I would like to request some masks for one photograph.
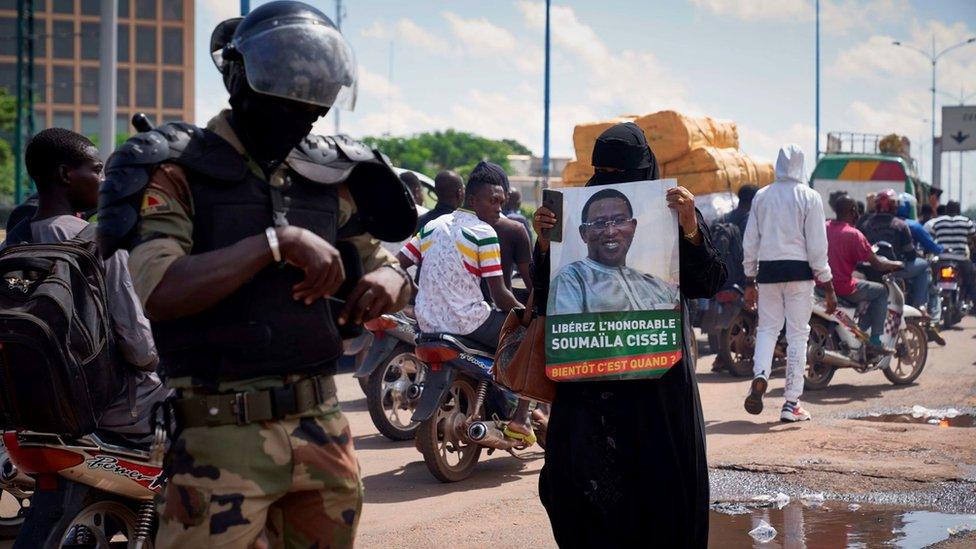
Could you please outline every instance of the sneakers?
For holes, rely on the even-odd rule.
[[[755,377],[751,383],[750,391],[745,400],[744,406],[746,411],[750,414],[757,415],[761,413],[763,409],[763,403],[762,398],[768,387],[768,382],[766,378],[762,377]]]
[[[788,401],[782,407],[780,418],[781,422],[791,422],[808,421],[811,419],[811,415],[797,403],[792,403]]]

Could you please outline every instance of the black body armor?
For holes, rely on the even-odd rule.
[[[347,182],[359,212],[344,227],[343,237],[366,232],[391,241],[409,236],[417,220],[408,192],[382,155],[346,138],[308,137],[290,154],[284,179],[272,178],[275,188],[250,171],[243,158],[232,146],[214,133],[187,125],[169,125],[135,137],[109,160],[100,199],[99,234],[102,254],[110,253],[112,243],[133,247],[136,213],[131,228],[119,223],[130,219],[132,205],[139,204],[151,171],[161,162],[171,162],[184,168],[193,200],[193,255],[221,249],[283,222],[312,231],[330,243],[338,242],[339,190],[333,183]],[[304,278],[301,270],[287,265],[269,265],[234,293],[200,315],[153,323],[154,334],[161,358],[161,373],[167,377],[190,376],[203,382],[271,375],[330,373],[342,349],[342,340],[333,318],[332,304],[323,298],[308,306],[292,299],[292,286]],[[150,153],[154,162],[142,165],[135,156],[136,148]],[[159,151],[161,136],[169,152]],[[158,150],[146,150],[145,143],[154,144]],[[375,224],[386,216],[381,226]]]

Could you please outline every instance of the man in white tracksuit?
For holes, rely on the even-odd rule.
[[[790,144],[780,149],[776,164],[776,179],[772,184],[760,190],[754,199],[744,238],[744,270],[747,278],[746,303],[751,306],[756,303],[758,282],[758,325],[754,358],[754,378],[744,407],[751,414],[758,415],[763,409],[762,397],[767,388],[776,341],[785,321],[788,347],[785,399],[780,418],[788,422],[809,420],[811,415],[800,406],[799,401],[803,388],[807,346],[815,283],[822,284],[826,293],[828,312],[833,312],[836,302],[828,260],[824,208],[820,195],[805,183],[804,154],[796,144]]]

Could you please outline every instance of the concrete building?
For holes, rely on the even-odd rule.
[[[508,174],[511,186],[520,190],[522,197],[523,205],[535,207],[542,203],[542,158],[532,155],[507,155],[509,170]],[[557,186],[561,179],[561,175],[565,165],[572,159],[568,158],[550,158],[550,186]]]
[[[177,120],[194,121],[194,0],[119,0],[118,9],[117,132],[132,132],[129,120],[134,112],[145,112],[154,124]],[[34,0],[35,102],[35,131],[52,126],[69,128],[89,136],[98,135],[100,0]],[[17,0],[0,0],[0,86],[13,93],[16,88],[16,42]]]

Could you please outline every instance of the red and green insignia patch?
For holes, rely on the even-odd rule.
[[[141,215],[145,216],[150,215],[170,212],[172,209],[169,198],[162,193],[153,189],[150,189],[145,192],[141,208]]]

